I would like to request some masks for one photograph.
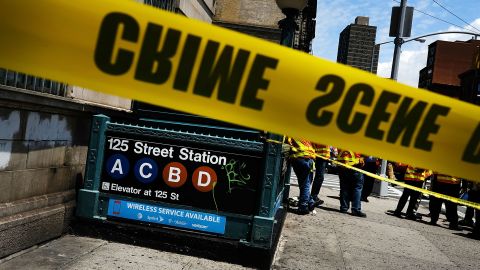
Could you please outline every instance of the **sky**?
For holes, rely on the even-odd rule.
[[[347,25],[352,24],[357,16],[366,16],[370,18],[370,25],[377,26],[376,44],[395,39],[388,36],[391,12],[392,6],[400,6],[399,1],[393,0],[318,0],[317,13],[316,36],[313,42],[313,55],[336,62],[339,34]],[[408,0],[406,6],[413,6],[416,10],[413,16],[412,37],[443,31],[466,31],[480,33],[480,0],[435,0],[464,21],[459,19],[441,7],[432,0]],[[437,40],[453,41],[458,40],[469,40],[473,36],[457,34],[449,34],[425,38],[427,42],[421,43],[413,41],[403,44],[398,77],[398,81],[411,86],[417,87],[419,70],[426,66],[428,45]],[[381,46],[378,70],[378,75],[382,77],[390,77],[394,45],[390,43]],[[420,10],[440,19],[438,19],[422,14]],[[467,22],[477,29],[473,28],[463,21]],[[451,24],[441,21],[442,20],[452,23]]]

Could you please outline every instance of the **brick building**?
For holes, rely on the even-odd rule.
[[[453,42],[445,41],[436,41],[429,45],[426,67],[419,71],[419,88],[427,89],[437,93],[457,98],[460,96],[461,82],[459,75],[471,69],[473,59],[480,45],[480,41],[474,40],[467,41],[457,41]]]
[[[477,50],[472,60],[471,69],[459,75],[461,88],[459,97],[461,100],[475,104],[480,105],[480,46],[477,46]]]

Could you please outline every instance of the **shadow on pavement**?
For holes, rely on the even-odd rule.
[[[463,233],[465,232],[456,232],[452,234],[460,236],[467,238],[475,240],[480,240],[480,235],[474,235],[473,232]]]
[[[398,218],[403,219],[405,215],[404,213],[400,213],[402,214],[399,216],[397,216],[393,213],[396,211],[392,210],[388,210],[384,213],[390,216]]]
[[[334,208],[323,206],[319,206],[318,208],[325,211],[334,212],[340,213],[340,212],[339,208]]]

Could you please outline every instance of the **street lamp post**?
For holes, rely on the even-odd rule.
[[[443,32],[438,32],[427,34],[422,35],[408,39],[402,39],[401,42],[402,45],[409,42],[414,41],[416,41],[422,43],[426,42],[425,37],[448,34],[458,34],[471,35],[476,40],[480,37],[480,33],[477,33],[465,31],[441,31]],[[373,74],[374,58],[375,50],[377,47],[380,48],[380,46],[386,44],[393,43],[396,41],[392,40],[390,41],[379,43],[374,45],[372,49],[372,57],[370,70]]]
[[[293,47],[294,36],[297,25],[295,20],[301,10],[306,7],[308,0],[275,0],[278,6],[287,17],[279,21],[279,26],[282,31],[281,34],[281,39],[280,43],[285,46],[289,47]]]
[[[403,39],[404,33],[405,11],[406,13],[407,0],[401,0],[400,7],[401,11],[400,12],[400,17],[398,21],[398,30],[396,34],[396,37],[394,41],[395,46],[392,64],[391,75],[390,79],[397,80],[398,75],[398,71],[399,61],[401,53],[401,46],[404,42]],[[378,193],[379,196],[383,197],[388,195],[388,183],[381,181],[380,186]],[[382,177],[386,177],[387,161],[388,160],[382,159],[380,171],[380,174]]]
[[[403,40],[404,32],[405,11],[406,11],[407,0],[401,0],[400,8],[401,8],[398,30],[396,37],[394,41],[395,46],[392,65],[391,73],[391,77],[390,78],[394,80],[397,80],[398,76],[399,58],[400,60],[401,51],[401,47],[404,42]]]

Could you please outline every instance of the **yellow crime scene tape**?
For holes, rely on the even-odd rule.
[[[394,82],[357,69],[325,60],[266,41],[126,0],[57,0],[23,1],[0,0],[0,67],[64,82],[103,92],[262,130],[303,138],[371,155],[402,162],[479,182],[480,158],[480,107]]]
[[[331,160],[328,158],[318,155],[316,156],[326,160],[329,160],[334,163],[343,167],[354,170],[378,180],[387,182],[420,192],[427,195],[432,196],[459,204],[474,208],[480,210],[480,203],[463,200],[462,199],[431,191],[426,189],[413,186],[406,184],[402,182],[380,176],[358,168],[339,162],[335,160]]]
[[[348,169],[354,170],[378,180],[387,182],[420,192],[421,193],[438,198],[456,203],[462,205],[480,210],[480,203],[473,202],[435,192],[426,189],[413,186],[404,183],[399,181],[383,177],[373,173],[363,170],[359,168],[342,163],[320,155],[319,154],[315,154],[316,157],[329,161],[335,164]],[[284,143],[276,140],[267,139],[266,141],[270,143],[282,144]],[[295,149],[295,147],[291,146],[289,147]]]

